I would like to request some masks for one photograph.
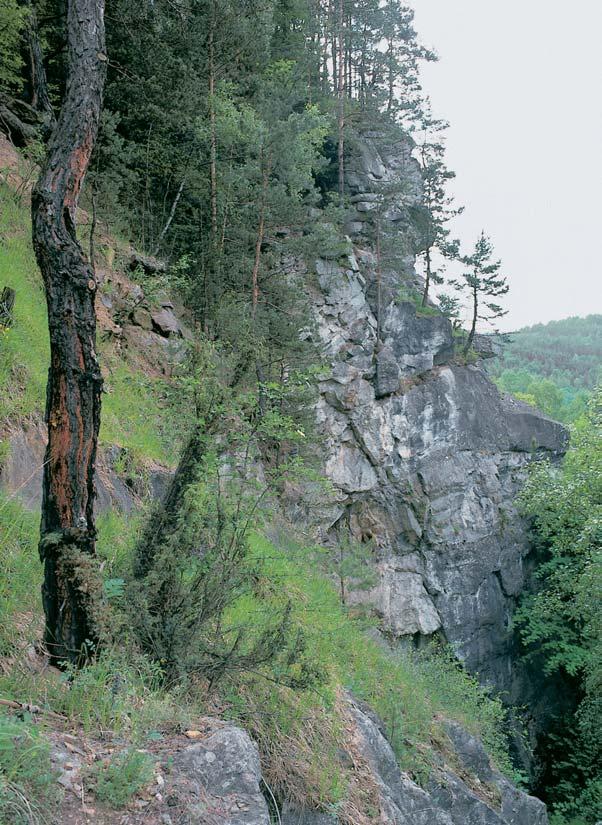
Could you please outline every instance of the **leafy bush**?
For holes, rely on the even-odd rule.
[[[299,463],[294,456],[282,455],[281,445],[298,443],[304,436],[292,418],[282,413],[272,401],[270,385],[262,385],[255,393],[227,394],[214,379],[199,380],[193,372],[189,389],[198,421],[164,503],[155,511],[143,532],[134,554],[134,583],[130,589],[133,627],[144,650],[159,663],[170,683],[190,674],[202,674],[211,688],[227,672],[258,667],[273,659],[285,667],[302,660],[303,640],[290,623],[290,604],[273,588],[261,562],[249,552],[248,531],[259,524],[267,501],[284,479],[298,471]],[[261,593],[262,621],[253,622],[253,613],[236,623],[224,620],[229,609],[235,604]],[[309,671],[295,678],[313,678]],[[260,470],[259,457],[267,459]]]
[[[594,822],[602,817],[602,775],[602,703],[599,696],[602,683],[602,396],[599,391],[591,400],[588,415],[575,424],[571,446],[561,470],[547,464],[534,464],[522,498],[522,510],[531,518],[532,532],[539,563],[537,570],[538,592],[524,597],[515,617],[524,645],[526,658],[543,657],[543,669],[549,675],[556,674],[566,683],[568,694],[574,698],[574,712],[554,721],[554,729],[542,743],[548,753],[549,799],[558,815],[569,817],[578,815],[586,822]]]

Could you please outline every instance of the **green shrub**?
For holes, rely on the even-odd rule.
[[[530,518],[538,585],[536,592],[524,594],[515,617],[527,660],[559,680],[572,702],[560,718],[553,719],[548,733],[540,738],[540,750],[547,755],[548,786],[544,789],[553,811],[565,817],[578,816],[591,824],[602,818],[602,703],[600,699],[602,683],[602,393],[597,390],[589,404],[588,413],[573,426],[572,443],[561,468],[545,463],[534,463],[521,499],[522,512]]]
[[[133,796],[152,780],[154,763],[149,754],[135,750],[128,750],[112,759],[108,764],[101,764],[92,768],[89,773],[94,794],[98,800],[114,808],[122,808],[126,806]]]

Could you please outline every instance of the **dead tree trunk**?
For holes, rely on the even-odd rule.
[[[46,408],[48,439],[44,468],[40,555],[45,566],[42,593],[46,622],[45,639],[53,662],[82,664],[98,640],[94,611],[98,594],[95,562],[94,473],[100,414],[102,380],[95,348],[96,323],[95,298],[97,287],[90,264],[76,238],[75,221],[77,202],[98,131],[106,68],[104,25],[104,0],[68,0],[69,69],[65,97],[32,198],[33,244],[45,286],[50,339],[50,361]]]

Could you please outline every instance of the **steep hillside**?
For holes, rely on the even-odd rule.
[[[521,782],[553,805],[554,825],[593,825],[601,818],[592,720],[578,720],[600,672],[593,636],[600,614],[583,608],[585,593],[597,587],[597,464],[588,457],[595,412],[573,429],[577,451],[564,424],[584,408],[588,390],[554,384],[573,363],[559,343],[551,375],[509,368],[490,380],[495,341],[478,333],[479,322],[502,317],[509,283],[484,230],[469,249],[454,238],[454,218],[463,210],[450,194],[445,149],[446,122],[437,118],[420,86],[420,65],[437,59],[415,31],[412,11],[400,0],[151,1],[83,0],[0,1],[0,222],[0,657],[0,825],[97,822],[112,825],[548,825],[546,805],[522,789]],[[581,351],[584,381],[591,381],[597,349],[588,338]],[[564,747],[574,724],[580,737]]]
[[[584,318],[575,317],[524,328],[508,335],[508,341],[503,348],[502,355],[492,366],[492,373],[498,375],[504,370],[524,370],[552,380],[560,387],[591,390],[599,383],[602,360],[602,315],[590,315]]]
[[[233,605],[230,622],[241,616],[259,631],[267,605],[259,594],[277,581],[276,601],[292,605],[291,621],[304,638],[304,659],[316,675],[308,688],[290,686],[268,667],[235,676],[218,692],[207,692],[205,684],[168,689],[148,659],[111,645],[93,666],[66,678],[49,665],[38,647],[42,622],[39,588],[41,569],[37,556],[39,486],[44,440],[42,413],[47,351],[44,302],[30,246],[28,205],[8,186],[2,188],[0,285],[9,284],[17,292],[12,322],[2,333],[2,497],[0,501],[0,619],[0,820],[8,822],[122,823],[124,805],[131,823],[175,822],[263,825],[269,822],[416,823],[461,823],[470,815],[485,823],[546,823],[545,806],[515,789],[499,768],[510,774],[501,707],[453,662],[448,653],[391,652],[366,625],[366,615],[345,609],[329,579],[316,573],[316,549],[291,540],[291,525],[254,538],[251,549],[262,570],[259,592]],[[99,552],[106,596],[118,626],[128,616],[123,597],[124,580],[129,577],[138,510],[150,494],[160,494],[183,437],[187,412],[173,400],[186,327],[173,311],[172,301],[143,298],[142,288],[129,278],[131,251],[113,239],[104,228],[97,265],[105,282],[98,308],[103,371],[107,385],[99,474]],[[168,319],[177,325],[179,332],[168,338]],[[477,735],[496,759],[492,765]],[[244,726],[257,745],[235,723]]]
[[[99,323],[99,348],[105,381],[99,468],[99,508],[107,511],[112,503],[129,510],[134,500],[140,501],[153,484],[161,485],[168,469],[178,458],[177,438],[181,433],[181,421],[169,400],[173,393],[173,374],[185,343],[179,332],[169,340],[169,332],[152,326],[150,314],[162,312],[159,299],[149,306],[140,285],[129,278],[131,251],[127,244],[114,240],[104,232],[97,237],[98,275],[103,284],[97,307]],[[0,135],[0,151],[6,170],[12,170],[12,186],[0,185],[0,285],[14,289],[16,295],[11,325],[0,333],[0,429],[2,464],[0,479],[4,489],[30,503],[39,503],[41,471],[45,441],[43,418],[49,351],[44,296],[31,246],[28,192],[15,193],[22,180],[19,156]],[[82,213],[81,232],[85,234],[87,215]],[[145,324],[139,327],[133,315]]]

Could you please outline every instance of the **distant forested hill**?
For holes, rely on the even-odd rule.
[[[548,415],[567,422],[574,420],[584,409],[591,391],[602,379],[602,315],[591,315],[584,318],[574,317],[524,328],[506,337],[502,356],[489,363],[488,370],[500,388],[535,405]]]

